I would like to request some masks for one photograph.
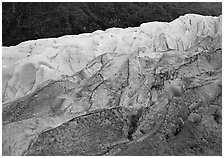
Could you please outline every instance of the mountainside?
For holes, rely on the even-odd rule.
[[[3,48],[3,111],[2,115],[3,125],[3,155],[146,155],[222,155],[222,149],[222,68],[222,47],[221,43],[222,35],[222,16],[217,17],[188,14],[170,22],[154,22],[144,23],[137,27],[123,29],[115,28],[78,35],[64,36],[59,38],[43,39],[24,42],[16,46]]]
[[[134,2],[110,3],[85,3],[81,2],[73,3],[65,2],[67,3],[45,3],[41,2],[31,3],[27,3],[3,2],[2,7],[2,26],[3,46],[10,46],[18,44],[24,41],[42,38],[57,37],[70,34],[77,34],[96,31],[97,30],[105,30],[112,27],[119,27],[123,28],[130,27],[134,27],[138,26],[144,22],[159,21],[168,22],[188,13],[194,13],[204,15],[219,16],[222,12],[222,4],[220,3],[205,2],[201,3],[185,3],[181,2],[169,3],[164,2],[160,3],[138,3]]]

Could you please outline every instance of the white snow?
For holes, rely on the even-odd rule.
[[[193,14],[187,14],[169,23],[161,22],[150,22],[141,24],[140,27],[128,28],[124,29],[120,28],[110,28],[105,31],[99,30],[92,33],[88,33],[77,35],[69,35],[58,38],[41,39],[23,42],[16,46],[6,47],[2,47],[2,74],[3,84],[2,86],[3,102],[11,101],[34,91],[38,85],[50,79],[57,80],[66,75],[71,75],[84,68],[89,61],[102,54],[114,52],[120,54],[127,54],[137,52],[143,53],[146,56],[156,57],[156,52],[165,51],[172,49],[183,51],[189,49],[196,41],[197,37],[212,36],[221,36],[221,16],[218,17],[204,16]]]

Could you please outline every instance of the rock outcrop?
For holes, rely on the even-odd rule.
[[[159,22],[145,23],[139,27],[126,29],[114,28],[103,31],[97,31],[90,34],[82,34],[78,36],[66,36],[54,39],[46,39],[25,42],[13,47],[3,48],[3,107],[3,155],[125,155],[144,144],[146,140],[150,141],[152,146],[156,143],[163,144],[160,151],[150,147],[150,152],[156,155],[221,155],[221,127],[220,114],[222,89],[222,51],[221,40],[222,36],[221,23],[221,17],[213,17],[190,14],[181,17],[169,23]],[[199,151],[194,148],[189,148],[191,139],[194,139],[193,145],[206,143]],[[191,114],[202,116],[199,121],[195,124]],[[184,133],[193,133],[192,136],[185,137]],[[179,151],[186,148],[183,154]],[[174,145],[182,142],[180,146]],[[216,141],[215,145],[209,144]],[[189,142],[184,141],[188,138]]]

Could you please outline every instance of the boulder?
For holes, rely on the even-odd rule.
[[[200,123],[201,119],[201,116],[199,114],[195,113],[191,113],[188,117],[188,121],[189,121],[196,124]]]

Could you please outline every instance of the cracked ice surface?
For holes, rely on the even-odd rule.
[[[97,147],[96,141],[88,140],[82,127],[91,132],[98,125],[97,121],[102,121],[100,127],[112,128],[124,134],[117,137],[119,141],[131,134],[135,139],[142,135],[141,130],[147,133],[155,133],[169,112],[169,108],[174,108],[171,103],[173,97],[178,97],[182,93],[187,99],[177,99],[184,102],[183,110],[199,99],[205,103],[217,97],[220,93],[221,77],[221,17],[205,17],[198,15],[186,15],[169,23],[155,22],[143,24],[139,27],[123,29],[119,28],[112,28],[105,31],[96,31],[90,34],[83,34],[76,36],[65,36],[55,39],[43,39],[25,42],[13,47],[3,48],[3,78],[5,103],[16,98],[16,101],[3,104],[3,155],[32,155],[50,149],[53,154],[69,149],[79,156],[79,143],[71,139],[70,135],[77,134],[74,138],[83,139],[85,145],[89,143]],[[129,126],[128,113],[125,108],[133,110],[143,108],[147,108],[135,133]],[[52,141],[51,136],[59,135],[59,141],[52,143],[59,147],[54,151],[45,141]],[[102,142],[114,134],[105,130],[99,130],[109,135],[98,134]],[[68,145],[70,141],[74,141],[72,148]],[[58,80],[53,83],[48,80]],[[66,143],[60,146],[61,141]],[[111,119],[106,118],[111,115]]]
[[[24,42],[16,46],[7,47],[3,47],[2,54],[3,62],[2,68],[3,80],[2,92],[3,98],[3,102],[8,102],[33,92],[37,87],[50,80],[57,80],[66,76],[70,76],[84,68],[87,64],[90,61],[96,57],[105,53],[129,54],[137,51],[144,56],[148,56],[154,58],[162,51],[173,50],[184,51],[190,49],[198,39],[205,36],[209,36],[213,37],[221,34],[221,16],[219,17],[204,16],[193,14],[187,14],[169,23],[161,22],[151,22],[142,24],[138,27],[122,29],[123,28],[111,28],[104,31],[100,30],[94,32],[77,35],[69,35],[57,38],[42,39]]]

